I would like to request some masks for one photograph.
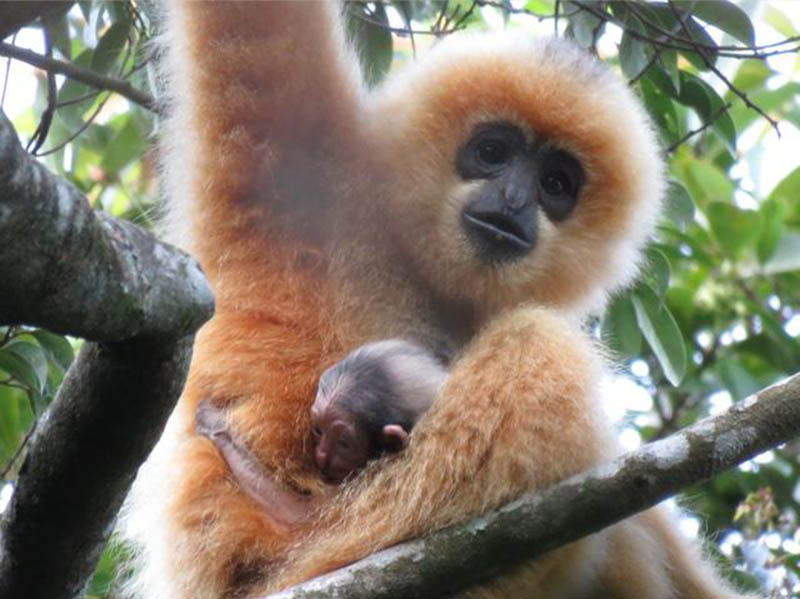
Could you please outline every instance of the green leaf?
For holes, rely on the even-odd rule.
[[[352,39],[356,42],[361,60],[365,78],[370,87],[380,82],[387,72],[391,64],[393,56],[393,45],[388,17],[384,5],[379,2],[374,4],[374,11],[370,11],[366,4],[352,4],[348,14],[347,27]]]
[[[687,189],[678,180],[671,178],[668,182],[666,197],[665,210],[666,215],[681,228],[684,228],[693,222],[695,209],[694,203]]]
[[[42,349],[37,345],[28,341],[17,338],[5,346],[4,350],[17,356],[26,362],[29,366],[35,377],[32,387],[40,393],[44,391],[47,382],[48,370],[46,357]]]
[[[734,4],[726,0],[702,0],[693,4],[691,13],[709,24],[714,26],[724,31],[748,46],[755,46],[755,33],[754,28],[747,14]]]
[[[650,287],[653,289],[660,301],[663,301],[670,282],[670,275],[671,271],[669,261],[664,253],[653,247],[647,248],[647,263],[644,270],[644,277]]]
[[[689,33],[690,45],[695,41],[698,46],[698,52],[703,52],[705,59],[696,52],[692,51],[681,51],[681,53],[693,66],[699,70],[706,71],[710,69],[709,65],[715,66],[717,58],[717,44],[713,39],[697,21],[691,17],[688,18],[684,17],[684,23]],[[687,39],[686,33],[681,28],[680,35],[685,39]]]
[[[4,463],[11,457],[17,446],[24,431],[21,421],[20,414],[20,401],[21,393],[19,390],[6,386],[0,385],[0,464]]]
[[[679,138],[679,129],[678,118],[674,103],[664,94],[659,92],[649,79],[650,75],[655,71],[661,71],[661,67],[657,65],[653,65],[648,71],[648,77],[639,81],[639,88],[643,95],[646,109],[658,126],[661,132],[663,137],[671,143],[675,141]],[[669,81],[667,75],[663,74],[664,80]]]
[[[731,258],[737,258],[743,249],[752,245],[758,240],[760,233],[760,224],[761,218],[757,211],[741,209],[731,204],[722,202],[712,202],[706,207],[705,212],[708,218],[713,233],[723,251]]]
[[[678,66],[678,55],[677,51],[669,49],[662,49],[657,60],[667,74],[675,90],[676,95],[679,94],[680,88],[680,72]]]
[[[723,201],[730,202],[733,197],[735,186],[730,177],[713,164],[693,157],[686,162],[686,176],[682,179],[687,185],[693,198],[701,210],[711,201]]]
[[[539,15],[552,15],[554,11],[555,0],[529,0],[525,5],[525,11]]]
[[[604,339],[609,348],[624,358],[636,355],[640,352],[642,338],[637,323],[635,311],[629,293],[615,297],[605,313],[602,330]]]
[[[128,36],[131,26],[130,21],[122,20],[114,23],[105,31],[99,40],[92,57],[90,68],[94,71],[100,73],[107,73],[114,65],[128,42]]]
[[[569,18],[569,24],[568,33],[582,49],[589,49],[593,46],[595,39],[601,35],[604,29],[605,21],[596,16],[588,11],[580,10]]]
[[[785,228],[784,222],[786,210],[784,205],[775,200],[768,200],[763,201],[759,211],[761,214],[761,231],[757,246],[757,254],[759,262],[763,264],[772,256],[782,235]]]
[[[115,175],[131,161],[141,156],[147,146],[147,142],[142,123],[132,115],[128,115],[122,128],[114,137],[112,141],[108,146],[101,162],[101,167],[108,173]]]
[[[800,92],[800,82],[794,81],[789,82],[775,89],[757,89],[747,94],[749,99],[763,110],[774,117],[780,119],[789,114],[796,105],[796,100]],[[735,102],[731,110],[731,115],[737,127],[742,130],[759,118],[761,118],[757,113],[742,103]],[[733,97],[732,92],[728,92],[727,97]]]
[[[763,266],[763,272],[766,274],[774,274],[792,272],[800,270],[800,234],[792,232],[783,235],[778,242],[772,255],[769,259]]]
[[[50,332],[42,329],[38,329],[31,332],[31,334],[52,359],[55,362],[64,370],[70,366],[74,358],[74,353],[71,345],[65,337]]]
[[[653,351],[670,383],[677,387],[684,377],[686,370],[686,351],[682,335],[672,315],[667,308],[659,299],[654,291],[645,285],[639,285],[632,296],[637,321],[643,335]]]
[[[800,196],[800,165],[782,179],[770,193],[768,197],[768,201],[774,201],[783,205],[786,209],[786,218],[793,220],[800,220],[800,202],[797,201]]]
[[[727,144],[729,150],[734,154],[736,147],[736,129],[729,113],[725,108],[725,103],[715,90],[701,79],[685,71],[680,71],[681,85],[680,102],[694,108],[704,123],[712,121],[712,129],[719,134],[723,142]]]
[[[131,17],[130,7],[128,2],[121,2],[117,0],[106,0],[106,6],[114,21],[130,21]]]
[[[798,35],[798,31],[793,25],[791,20],[773,4],[765,4],[764,21],[785,37],[793,37]]]
[[[620,65],[625,76],[629,79],[633,79],[639,76],[649,63],[653,51],[651,45],[642,42],[631,35],[627,31],[622,34],[621,42],[619,46],[619,55]]]
[[[682,323],[687,323],[691,321],[695,313],[697,307],[696,302],[696,290],[687,286],[677,285],[671,285],[667,293],[667,302],[675,318]]]
[[[91,19],[92,6],[93,4],[92,0],[78,0],[78,4],[82,14],[87,24]]]
[[[736,360],[732,358],[725,358],[718,361],[716,365],[716,372],[725,387],[729,392],[734,400],[738,401],[745,398],[761,389],[762,385]]]
[[[69,26],[66,13],[62,15],[57,15],[47,18],[46,23],[46,27],[52,41],[53,47],[57,49],[67,60],[71,59],[72,54],[71,49],[71,43],[69,30]]]
[[[34,390],[38,388],[39,382],[35,369],[24,359],[20,357],[15,353],[4,348],[0,350],[0,369],[15,380],[29,388]]]
[[[61,107],[56,112],[57,117],[62,120],[67,130],[70,131],[75,130],[83,124],[82,115],[94,101],[90,99],[75,103],[70,103],[86,96],[93,90],[87,85],[79,82],[73,79],[67,78],[59,90],[57,98],[58,104],[67,103],[71,104]],[[92,49],[87,49],[80,53],[72,62],[77,66],[88,68],[92,60]]]
[[[735,87],[743,91],[748,91],[763,88],[768,78],[775,74],[768,66],[765,61],[754,59],[746,59],[740,61],[736,73],[732,82]]]
[[[660,59],[655,62],[648,70],[645,76],[650,81],[662,92],[672,98],[677,100],[680,96],[680,74],[677,68],[677,54],[670,50],[668,54],[662,52]],[[675,56],[674,71],[672,66],[669,62],[669,55]]]

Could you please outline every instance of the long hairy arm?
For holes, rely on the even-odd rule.
[[[170,195],[170,224],[178,241],[196,255],[214,280],[224,247],[226,268],[235,260],[252,261],[258,249],[252,243],[270,232],[265,223],[278,226],[302,222],[299,214],[293,223],[275,223],[279,215],[320,199],[314,176],[321,161],[335,161],[347,144],[360,100],[361,80],[356,61],[348,54],[340,25],[337,2],[221,2],[177,0],[167,5],[167,31],[163,43],[167,56],[164,71],[171,91],[164,143],[167,179]]]

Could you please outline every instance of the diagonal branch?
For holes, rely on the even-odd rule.
[[[672,153],[681,145],[696,135],[702,132],[711,126],[731,107],[731,103],[725,103],[705,122],[700,126],[695,129],[691,130],[678,140],[669,146],[666,150],[667,153]]]
[[[48,17],[55,14],[66,12],[74,2],[73,0],[28,0],[12,2],[0,2],[0,41],[23,27],[32,23],[39,17]]]
[[[85,345],[69,370],[47,415],[38,421],[10,503],[0,519],[0,597],[24,597],[32,599],[71,599],[79,594],[96,565],[115,516],[140,465],[157,441],[187,376],[194,331],[213,313],[212,292],[197,263],[184,253],[158,241],[142,229],[94,211],[74,186],[54,176],[23,150],[11,124],[0,111],[0,237],[5,241],[0,256],[0,279],[4,282],[0,302],[0,323],[30,323],[96,340]]]
[[[700,47],[694,40],[686,24],[682,15],[672,0],[667,0],[667,4],[675,17],[678,21],[685,35],[688,39],[694,50],[701,58],[706,67],[710,70],[726,85],[728,89],[742,100],[748,108],[752,109],[768,121],[780,138],[780,133],[777,122],[764,112],[765,111],[752,102],[745,93],[740,90],[716,67],[706,54],[707,50]]]
[[[0,111],[0,238],[7,240],[0,255],[0,278],[4,283],[0,301],[0,323],[14,324],[18,323],[35,324],[54,331],[100,341],[118,341],[137,336],[156,336],[162,334],[186,334],[196,329],[210,314],[213,303],[210,289],[196,262],[184,253],[156,240],[148,233],[128,222],[116,220],[101,212],[94,211],[81,193],[71,184],[54,176],[22,149],[11,124]]]
[[[418,598],[446,596],[592,533],[650,507],[688,486],[705,480],[754,456],[800,435],[800,373],[786,380],[763,390],[732,407],[727,413],[701,421],[665,439],[651,443],[610,463],[569,479],[538,494],[532,494],[465,524],[445,529],[380,552],[344,568],[272,595],[268,599],[349,599]]]
[[[16,59],[51,73],[61,74],[101,90],[113,91],[151,111],[157,112],[156,102],[151,96],[135,88],[126,80],[102,76],[90,70],[75,65],[71,63],[43,56],[35,52],[12,45],[4,42],[0,42],[0,55]]]

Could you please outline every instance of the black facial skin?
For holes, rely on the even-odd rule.
[[[537,241],[540,209],[553,224],[563,222],[572,213],[585,178],[583,169],[578,161],[569,153],[544,143],[529,144],[521,130],[510,123],[493,123],[482,125],[476,129],[469,141],[461,148],[456,159],[456,170],[465,180],[485,180],[483,184],[462,213],[463,226],[482,257],[489,263],[505,262],[522,258],[534,248]]]

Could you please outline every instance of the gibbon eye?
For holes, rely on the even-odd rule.
[[[499,141],[487,140],[478,145],[477,150],[477,154],[480,161],[490,165],[499,165],[507,162],[510,155],[510,149],[503,143]]]
[[[541,162],[542,166],[539,184],[541,192],[539,201],[542,208],[550,220],[554,222],[562,222],[571,214],[577,203],[579,192],[585,180],[584,170],[578,160],[569,153],[562,150],[552,149],[545,149],[542,155]]]
[[[570,183],[568,178],[563,172],[548,172],[539,180],[543,190],[550,195],[559,195],[566,192],[569,193]]]
[[[483,179],[493,179],[501,175],[514,160],[516,156],[525,150],[526,145],[525,136],[519,128],[509,123],[500,122],[498,123],[485,123],[477,126],[468,141],[460,148],[456,157],[455,167],[459,175],[466,180]]]

